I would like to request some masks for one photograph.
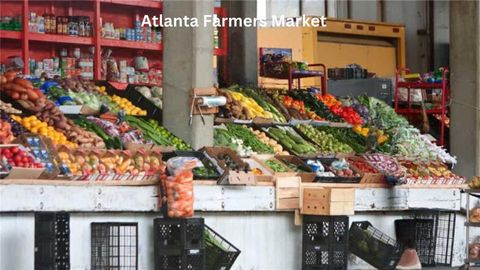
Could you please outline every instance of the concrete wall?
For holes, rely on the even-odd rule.
[[[232,270],[292,270],[301,268],[301,227],[293,226],[293,213],[204,213],[196,213],[203,216],[207,224],[236,246],[242,251]],[[157,215],[152,213],[72,213],[70,220],[70,258],[72,270],[90,270],[90,222],[138,222],[139,230],[139,269],[146,270],[153,270],[153,218]],[[34,213],[17,214],[13,213],[0,213],[0,270],[34,270]],[[351,221],[369,220],[376,227],[391,236],[395,236],[393,220],[405,217],[406,211],[386,214],[359,213],[355,216],[351,217]],[[454,255],[454,265],[460,265],[463,257],[465,244],[464,237],[463,216],[457,216]],[[349,269],[373,269],[352,254],[349,259]]]
[[[451,133],[451,152],[459,157],[459,164],[455,169],[457,173],[469,177],[476,175],[480,175],[480,58],[480,5],[478,1],[452,1],[450,8],[450,16],[451,20],[450,31],[450,61],[452,98],[451,111],[451,130],[455,131]]]

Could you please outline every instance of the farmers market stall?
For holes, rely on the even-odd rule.
[[[237,86],[215,90],[218,95],[225,97],[226,104],[218,109],[214,131],[214,146],[194,149],[164,127],[158,116],[162,108],[162,92],[160,87],[129,87],[125,90],[116,89],[112,84],[76,78],[50,80],[24,79],[9,71],[2,77],[0,154],[2,158],[0,189],[2,219],[0,226],[10,233],[19,215],[27,221],[22,227],[29,231],[35,216],[30,211],[72,211],[71,222],[82,229],[90,220],[113,220],[121,218],[138,221],[141,227],[147,227],[148,220],[160,212],[169,217],[189,217],[195,212],[222,229],[220,233],[231,236],[245,251],[235,264],[242,268],[268,266],[299,268],[299,244],[301,217],[325,215],[354,215],[351,220],[369,220],[378,226],[385,223],[386,234],[393,235],[393,219],[409,216],[411,211],[427,208],[456,212],[462,207],[460,190],[465,187],[466,179],[452,172],[456,159],[400,116],[384,102],[368,96],[339,98],[314,88],[289,91],[274,89],[254,89]],[[266,244],[275,235],[285,235],[285,243],[268,251],[275,260],[267,262],[252,252],[254,243],[244,240],[257,238]],[[454,264],[459,264],[464,243],[451,237],[450,257]],[[71,267],[84,268],[89,253],[84,249],[77,251]],[[151,267],[153,253],[140,256],[139,264],[146,268]],[[357,260],[349,262],[354,267],[365,270],[365,264]],[[272,233],[251,229],[269,225]],[[142,239],[151,246],[151,239],[144,234]],[[235,233],[238,228],[233,223],[248,226]],[[128,212],[116,217],[108,212]],[[328,194],[328,200],[319,199],[320,194]],[[29,261],[21,269],[31,269]],[[242,218],[253,221],[246,225]],[[21,244],[16,244],[15,249],[22,249]],[[23,235],[28,241],[32,235]]]

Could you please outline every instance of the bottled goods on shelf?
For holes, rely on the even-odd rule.
[[[29,21],[29,31],[31,32],[51,34],[67,35],[72,36],[88,37],[92,36],[92,25],[89,17],[85,16],[55,16],[54,14],[50,14],[46,12],[41,16],[34,12],[30,12]]]
[[[161,43],[162,39],[162,34],[160,29],[151,28],[147,27],[141,27],[141,23],[138,16],[134,23],[134,28],[115,27],[114,23],[110,22],[106,22],[102,24],[101,35],[102,38],[113,39],[118,40],[139,41],[151,43]]]
[[[82,54],[80,48],[74,48],[71,52],[69,57],[66,47],[59,52],[60,57],[47,58],[40,60],[30,59],[29,65],[30,73],[35,77],[39,77],[43,74],[46,74],[50,79],[56,76],[69,77],[81,76],[88,79],[93,79],[94,73],[94,67],[93,58],[88,54]]]
[[[19,15],[17,16],[1,16],[0,19],[0,30],[6,30],[17,31],[21,31],[22,27],[21,16]]]

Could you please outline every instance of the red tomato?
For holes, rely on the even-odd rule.
[[[13,147],[9,150],[14,154],[15,154],[19,152],[20,151],[17,147]]]
[[[18,155],[15,155],[13,158],[13,160],[17,163],[22,162],[22,157]]]

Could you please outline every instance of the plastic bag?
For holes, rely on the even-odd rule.
[[[194,200],[193,191],[193,176],[192,169],[198,166],[198,163],[202,163],[197,158],[185,157],[176,157],[168,160],[167,163],[167,168],[171,175],[174,175],[165,179],[165,185],[164,185],[167,196],[168,216],[174,218],[181,218],[193,216],[193,204]]]

